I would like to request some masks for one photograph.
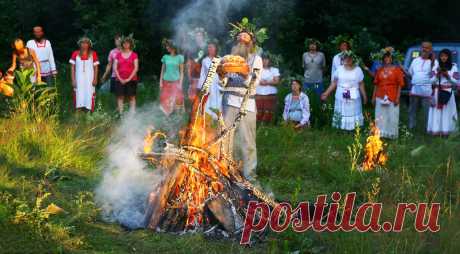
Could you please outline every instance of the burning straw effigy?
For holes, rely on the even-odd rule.
[[[255,76],[249,77],[247,85],[247,92],[244,97],[241,109],[231,126],[225,126],[221,113],[219,115],[217,128],[212,126],[204,110],[210,87],[215,76],[218,72],[225,87],[226,81],[225,76],[230,73],[247,77],[249,73],[249,68],[243,58],[236,56],[227,56],[222,59],[214,58],[201,92],[194,103],[189,123],[180,135],[179,145],[170,143],[167,136],[159,131],[149,130],[145,139],[144,150],[141,157],[166,174],[164,180],[149,194],[145,218],[145,227],[154,230],[180,233],[191,232],[202,232],[208,235],[238,238],[242,230],[248,202],[253,200],[265,202],[271,206],[276,206],[277,202],[253,185],[243,177],[240,170],[241,164],[234,160],[232,152],[232,141],[235,129],[246,114],[245,108],[251,92],[255,87]]]

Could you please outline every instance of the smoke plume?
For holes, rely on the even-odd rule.
[[[248,0],[196,0],[191,2],[182,8],[173,20],[174,35],[173,38],[176,43],[178,43],[181,48],[186,51],[191,51],[195,50],[195,44],[190,41],[191,36],[190,35],[196,27],[204,28],[210,38],[218,38],[222,43],[229,28],[228,24],[230,20],[231,11],[237,11],[244,7]]]
[[[174,136],[183,124],[181,116],[175,120],[164,117],[158,106],[150,106],[142,108],[135,114],[131,114],[124,118],[114,132],[113,139],[107,150],[107,159],[104,165],[103,179],[96,191],[96,199],[103,211],[103,215],[108,221],[117,222],[129,228],[139,228],[143,227],[147,196],[163,178],[160,169],[156,170],[150,168],[138,155],[142,150],[144,137],[147,130],[153,126],[160,129],[168,130],[168,136]],[[248,0],[194,0],[182,8],[173,20],[174,39],[184,50],[193,50],[194,43],[187,43],[190,38],[190,33],[197,27],[203,27],[211,37],[217,37],[218,33],[227,35],[229,10],[239,10]]]
[[[140,110],[135,114],[129,114],[122,120],[120,124],[114,132],[112,140],[107,150],[107,158],[104,165],[103,179],[96,191],[96,200],[103,211],[103,215],[106,220],[113,222],[117,222],[129,228],[139,228],[143,226],[144,214],[147,197],[148,195],[162,179],[161,169],[154,169],[148,166],[146,162],[141,159],[139,155],[143,148],[143,140],[148,129],[154,128],[167,129],[172,133],[177,132],[179,124],[173,120],[167,121],[158,107],[149,105]]]

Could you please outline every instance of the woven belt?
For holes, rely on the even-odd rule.
[[[224,94],[227,94],[236,96],[240,97],[244,97],[245,95],[242,94],[235,91],[224,91]],[[249,99],[255,99],[255,95],[251,95],[250,94]]]

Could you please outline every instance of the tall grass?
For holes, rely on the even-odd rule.
[[[297,131],[289,127],[276,125],[259,127],[257,131],[257,143],[259,163],[257,173],[263,186],[274,193],[277,199],[293,202],[315,199],[318,194],[329,194],[334,191],[358,193],[358,203],[370,201],[384,203],[384,218],[391,218],[394,212],[393,207],[397,202],[442,202],[441,233],[418,233],[410,227],[398,234],[368,233],[320,233],[308,232],[301,234],[290,232],[269,235],[267,241],[250,249],[240,247],[236,242],[209,240],[200,235],[177,236],[146,231],[127,232],[117,225],[108,224],[98,219],[98,210],[92,198],[92,191],[99,180],[99,166],[105,155],[105,146],[110,138],[111,128],[117,124],[111,116],[115,108],[115,102],[111,94],[98,94],[98,112],[77,118],[72,109],[72,88],[61,75],[55,88],[60,93],[49,102],[58,110],[46,111],[50,108],[37,107],[33,110],[16,110],[6,118],[0,118],[0,240],[0,252],[13,253],[175,253],[292,253],[297,251],[301,253],[455,253],[460,247],[459,231],[460,201],[460,141],[459,136],[443,139],[428,137],[419,133],[411,133],[402,128],[400,140],[387,142],[388,163],[382,170],[364,173],[351,169],[362,161],[362,146],[368,134],[366,125],[361,131],[360,136],[331,129],[332,113],[331,104],[321,104],[319,100],[311,99],[313,115],[313,128]],[[155,100],[157,92],[155,80],[148,80],[139,90],[139,105]],[[64,209],[63,213],[56,215],[47,214],[46,207],[52,203]],[[288,91],[288,87],[280,88],[280,103]],[[14,221],[19,212],[23,219]],[[408,222],[412,221],[414,217],[408,216]]]

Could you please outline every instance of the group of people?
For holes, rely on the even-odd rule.
[[[410,85],[409,128],[415,128],[417,112],[420,106],[426,115],[427,131],[435,135],[448,135],[457,129],[457,109],[453,92],[460,79],[457,67],[452,58],[452,52],[446,49],[441,51],[437,59],[432,52],[432,44],[426,41],[422,45],[421,55],[414,60],[408,70],[404,70],[400,63],[395,60],[396,51],[390,47],[382,49],[375,66],[371,69],[361,65],[372,78],[375,86],[371,98],[372,103],[375,104],[375,121],[382,137],[394,139],[398,137],[399,121],[399,107],[402,86]],[[236,153],[243,162],[243,175],[249,179],[254,179],[257,164],[256,141],[256,122],[269,123],[273,121],[278,99],[278,91],[277,87],[280,83],[280,70],[273,65],[273,58],[270,53],[262,51],[257,44],[264,40],[258,39],[253,26],[246,26],[244,22],[235,24],[232,34],[236,43],[229,54],[240,56],[246,60],[250,70],[248,76],[234,75],[226,76],[227,83],[222,87],[222,77],[215,77],[210,88],[205,111],[215,119],[222,113],[225,123],[229,126],[245,105],[245,116],[236,130],[235,139]],[[285,122],[292,123],[299,129],[310,125],[310,105],[306,90],[310,90],[324,102],[334,92],[334,114],[332,125],[339,129],[351,131],[364,123],[362,106],[368,102],[364,81],[364,73],[360,65],[360,58],[352,51],[350,42],[342,40],[338,46],[340,52],[332,58],[331,84],[324,90],[324,78],[326,69],[326,57],[320,50],[320,42],[310,38],[306,42],[307,52],[303,53],[302,64],[304,71],[304,79],[291,81],[291,92],[285,97],[282,117]],[[167,116],[177,111],[184,111],[184,82],[188,82],[187,99],[194,100],[205,81],[213,59],[219,57],[219,47],[216,41],[208,39],[205,29],[198,28],[192,31],[192,39],[188,40],[184,54],[181,54],[175,40],[163,39],[163,45],[167,53],[161,59],[162,64],[159,81],[161,110]],[[129,101],[131,111],[135,111],[139,64],[138,55],[134,52],[135,40],[130,36],[117,36],[113,39],[116,47],[109,52],[108,63],[102,78],[102,83],[110,79],[110,90],[116,95],[118,112],[123,113],[125,98]],[[82,37],[78,42],[78,49],[73,52],[69,61],[71,68],[71,79],[74,90],[75,108],[80,111],[93,111],[100,63],[92,42],[88,37]],[[33,29],[34,39],[29,41],[25,47],[22,40],[16,39],[13,45],[12,65],[9,71],[15,71],[18,62],[21,69],[34,69],[33,82],[51,82],[57,71],[50,42],[44,38],[43,28],[38,26]],[[249,89],[250,97],[246,104],[242,105],[243,98]],[[410,84],[405,84],[405,78],[410,78]],[[249,81],[253,82],[254,87],[249,87]]]
[[[134,111],[136,103],[135,97],[138,77],[137,78],[138,66],[138,56],[133,50],[135,46],[134,39],[130,36],[116,36],[115,40],[116,48],[110,52],[107,68],[102,78],[102,83],[106,80],[109,74],[111,74],[111,91],[117,95],[118,109],[122,113],[125,98],[128,98],[132,110]],[[50,41],[45,38],[43,27],[37,26],[33,28],[34,39],[29,40],[25,45],[23,40],[18,38],[13,41],[12,63],[8,71],[11,75],[18,67],[21,71],[28,70],[32,70],[31,83],[43,83],[52,84],[53,81],[57,74],[57,70],[52,47]],[[99,82],[98,78],[99,68],[99,60],[98,55],[93,48],[93,42],[88,37],[84,36],[77,41],[78,49],[72,52],[69,62],[70,64],[71,82],[74,92],[73,98],[76,111],[94,112],[96,90],[96,86]]]
[[[408,70],[403,69],[400,60],[395,59],[401,54],[391,47],[387,47],[381,50],[371,68],[361,65],[373,80],[374,86],[371,99],[375,109],[375,121],[382,137],[392,139],[397,139],[399,131],[399,122],[401,89],[406,85],[410,86],[409,101],[409,129],[413,130],[416,126],[418,112],[421,107],[427,133],[438,136],[447,136],[453,132],[457,131],[457,108],[455,98],[455,91],[460,82],[460,78],[457,66],[453,59],[452,52],[448,49],[441,50],[436,58],[430,42],[423,42],[421,46],[421,55],[413,60]],[[307,39],[306,43],[308,50],[303,56],[304,78],[303,89],[310,89],[324,101],[329,97],[331,93],[335,92],[334,114],[332,125],[337,128],[350,131],[364,124],[362,105],[368,102],[364,81],[364,73],[360,66],[360,58],[352,51],[350,42],[343,40],[339,44],[340,53],[334,56],[332,62],[330,86],[323,92],[323,77],[325,69],[325,59],[324,54],[318,51],[319,41],[312,39]],[[292,93],[286,97],[283,118],[287,121],[292,120],[297,123],[296,127],[304,126],[308,121],[309,112],[308,105],[308,97],[299,91],[300,81],[295,79],[292,83]],[[293,102],[292,98],[296,98]]]

